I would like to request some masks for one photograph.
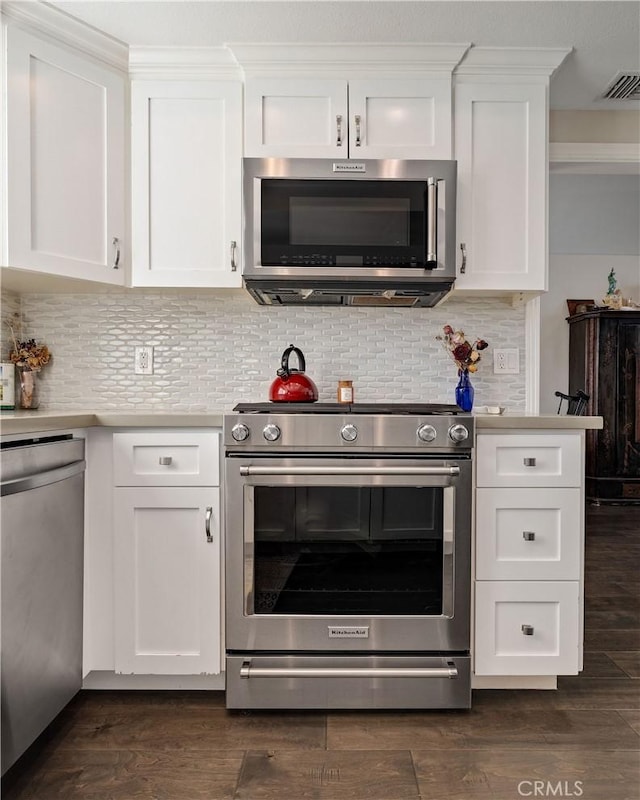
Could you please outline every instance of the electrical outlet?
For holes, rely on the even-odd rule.
[[[494,374],[519,374],[519,348],[509,348],[505,349],[493,349],[494,369]]]
[[[135,349],[134,372],[135,374],[146,375],[153,374],[153,346],[137,346]]]

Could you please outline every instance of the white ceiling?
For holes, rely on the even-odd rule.
[[[549,47],[571,47],[575,48],[551,82],[551,108],[640,110],[640,101],[603,101],[598,98],[618,71],[640,71],[640,0],[489,0],[289,0],[281,3],[270,0],[139,0],[132,2],[113,0],[53,0],[50,4],[130,45],[217,46],[225,43],[300,42],[472,43],[478,46]]]

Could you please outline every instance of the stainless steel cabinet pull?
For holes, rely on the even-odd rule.
[[[341,147],[342,145],[342,116],[337,114],[336,119],[336,129],[337,133],[336,138],[336,146]]]
[[[462,255],[462,260],[460,270],[461,275],[466,273],[466,263],[467,259],[466,248],[466,243],[460,243],[460,248]]]
[[[361,115],[355,115],[355,121],[356,133],[355,146],[360,147],[362,143],[361,140]]]
[[[523,537],[525,541],[534,541],[535,539],[535,532],[529,531],[523,531]]]
[[[161,456],[163,457],[159,457],[159,464],[163,466],[168,466],[172,464],[172,457],[170,456]]]
[[[523,635],[525,635],[530,636],[534,634],[534,627],[530,625],[522,624],[521,628]]]
[[[237,244],[235,240],[232,240],[230,244],[230,257],[231,271],[233,272],[237,271],[237,265],[235,255],[236,257],[236,252]]]
[[[529,467],[535,467],[536,465],[536,458],[524,458],[524,466]]]
[[[244,476],[257,475],[329,475],[333,476],[344,475],[413,475],[442,476],[458,476],[461,468],[457,466],[447,467],[419,467],[415,466],[401,467],[336,467],[320,466],[296,467],[258,466],[240,466],[240,474]]]
[[[207,507],[205,517],[205,531],[206,535],[207,543],[213,543],[213,537],[211,533],[211,520],[213,511],[211,507]]]
[[[246,679],[259,677],[264,678],[378,678],[448,678],[453,679],[458,677],[458,670],[452,662],[447,662],[447,666],[427,668],[411,667],[379,668],[319,667],[255,667],[249,662],[244,662],[240,670],[240,677]]]
[[[113,246],[116,248],[115,256],[113,265],[113,269],[118,269],[120,261],[121,253],[120,245],[120,241],[118,237],[114,237],[112,241]]]
[[[428,269],[433,269],[437,267],[437,222],[438,200],[438,192],[437,179],[431,176],[427,181],[427,221],[426,242],[425,267]]]

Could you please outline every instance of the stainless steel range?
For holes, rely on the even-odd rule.
[[[454,406],[412,405],[272,404],[239,405],[224,421],[226,496],[226,640],[227,708],[468,708],[470,704],[470,558],[473,419]]]

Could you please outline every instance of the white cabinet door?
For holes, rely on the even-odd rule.
[[[114,489],[115,570],[115,672],[131,674],[218,674],[221,670],[221,650],[220,646],[221,608],[219,489],[215,488],[136,488]],[[207,540],[205,525],[209,513],[212,542]]]
[[[582,495],[580,489],[539,489],[517,488],[496,489],[487,488],[476,491],[476,580],[580,580],[580,568],[582,527]]]
[[[241,83],[233,81],[161,82],[140,80],[132,82],[132,286],[240,287],[242,114],[241,107]]]
[[[549,675],[576,674],[579,670],[579,582],[555,582],[481,581],[476,584],[476,623],[475,674],[480,675]]]
[[[400,159],[451,159],[451,82],[450,75],[440,79],[374,79],[349,81],[349,158]]]
[[[247,81],[245,89],[245,153],[246,157],[315,158],[348,158],[347,81],[340,79],[257,78]]]
[[[466,251],[466,265],[459,267],[456,290],[543,291],[547,289],[547,112],[546,86],[537,84],[478,83],[459,83],[455,89],[455,157],[458,161],[457,238]]]
[[[13,26],[7,28],[7,265],[50,274],[117,284],[124,284],[125,190],[125,77],[95,63],[70,50],[39,39]]]
[[[341,79],[258,78],[247,81],[245,107],[245,155],[249,157],[372,159],[451,158],[451,78],[447,76],[443,78],[417,79],[385,79],[375,78],[349,81]]]

